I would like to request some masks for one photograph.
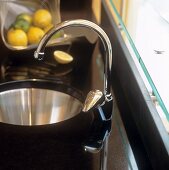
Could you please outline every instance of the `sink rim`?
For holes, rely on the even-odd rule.
[[[71,86],[66,84],[61,81],[53,81],[42,79],[26,79],[24,80],[13,81],[5,82],[0,84],[0,93],[3,92],[10,90],[16,89],[29,88],[46,89],[50,90],[57,91],[68,94],[69,95],[77,99],[83,103],[85,98],[84,97],[83,93],[79,90]]]
[[[57,124],[61,122],[66,121],[75,117],[81,113],[83,111],[77,111],[79,106],[84,104],[83,103],[83,97],[82,92],[72,87],[62,83],[63,82],[57,82],[45,80],[37,79],[30,79],[26,80],[16,81],[7,82],[0,84],[0,95],[4,95],[4,99],[2,99],[1,108],[2,106],[2,120],[0,123],[2,124],[4,123],[9,125],[24,126],[41,126],[46,125]],[[60,112],[53,112],[52,106],[54,108],[57,104],[61,103],[58,101],[60,100],[63,104],[61,95],[65,99],[66,105],[65,109],[59,107],[59,109],[55,110]],[[46,99],[41,98],[42,96],[40,91],[44,91],[43,95],[44,94],[48,96],[52,96],[49,98],[49,103],[44,105],[44,103]],[[36,105],[34,105],[36,97],[32,98],[32,94],[35,96],[35,94],[40,95],[40,100],[42,104],[38,102],[39,100],[37,100],[37,107],[36,109]],[[73,101],[68,98],[65,96],[70,96],[74,100],[76,104],[71,105],[68,103],[68,100]],[[60,93],[61,101],[59,98],[55,100],[53,100],[53,96],[55,99],[56,93]],[[14,94],[12,97],[11,101],[5,97],[7,95],[9,98],[10,93]],[[78,106],[76,111],[71,109],[73,107],[75,107],[75,105],[77,105]],[[30,104],[31,114],[29,111],[29,107],[27,107],[29,102],[31,102]],[[19,101],[25,99],[25,101],[21,102],[18,106],[18,104],[19,103],[15,101]],[[31,98],[30,100],[29,91],[27,90],[31,90]],[[50,119],[52,115],[57,118],[51,119]],[[37,92],[33,93],[32,89],[33,90],[38,90]],[[20,94],[22,96],[21,97],[25,96],[24,99],[20,98]],[[19,112],[19,117],[13,118],[18,115]],[[28,123],[29,119],[31,123],[31,124]],[[47,105],[48,109],[46,111],[46,107]],[[32,116],[29,118],[30,113]],[[26,92],[22,91],[26,89]],[[12,105],[16,103],[16,106]],[[44,120],[44,115],[46,118]],[[46,116],[44,114],[45,111],[46,115]],[[8,102],[10,102],[9,104],[8,106]],[[69,107],[70,109],[70,110],[67,108]],[[42,112],[40,111],[42,108]],[[68,109],[70,113],[66,111],[68,111]],[[25,119],[23,119],[23,115]],[[39,117],[38,119],[35,117]],[[18,94],[17,96],[14,95]],[[17,98],[18,96],[19,95],[19,98]],[[22,105],[24,104],[25,106]],[[18,109],[19,106],[19,111]],[[49,108],[49,113],[48,111]],[[12,116],[15,115],[14,117]],[[43,117],[40,116],[42,115]],[[32,118],[33,115],[33,120]]]

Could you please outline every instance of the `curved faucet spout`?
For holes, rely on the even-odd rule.
[[[90,21],[79,19],[75,20],[73,20],[67,21],[60,23],[44,35],[39,44],[37,49],[34,54],[34,57],[40,60],[42,60],[44,56],[44,53],[45,47],[47,43],[54,34],[62,29],[70,27],[84,27],[88,28],[93,31],[97,33],[101,40],[103,44],[105,52],[105,56],[104,75],[104,90],[103,94],[104,96],[104,100],[108,102],[112,100],[112,97],[110,89],[110,76],[112,61],[112,49],[110,41],[106,33],[96,24]],[[97,100],[93,106],[93,104],[89,105],[92,107],[85,107],[84,111],[88,111],[89,110],[95,106],[95,107],[99,105],[98,103],[103,104],[102,100],[99,103],[98,97]],[[91,102],[89,101],[89,99],[87,103]],[[93,101],[94,100],[90,101],[93,102]],[[102,97],[100,98],[103,99]],[[89,96],[91,96],[90,94]],[[98,93],[97,94],[98,96]]]

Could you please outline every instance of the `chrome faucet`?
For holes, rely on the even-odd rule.
[[[76,20],[73,20],[67,21],[60,23],[44,35],[44,36],[41,40],[36,51],[35,50],[34,57],[37,59],[42,60],[44,56],[44,53],[45,47],[47,43],[54,34],[62,29],[70,27],[85,27],[97,33],[101,40],[103,44],[105,52],[104,76],[104,91],[102,92],[99,90],[93,90],[89,92],[84,103],[83,109],[81,109],[85,112],[87,112],[92,109],[96,107],[98,107],[102,120],[106,125],[101,131],[99,136],[96,137],[92,135],[90,139],[84,143],[84,150],[92,153],[96,153],[102,150],[101,153],[101,157],[100,170],[107,170],[107,155],[108,139],[111,129],[111,115],[109,116],[105,116],[100,106],[104,105],[106,101],[107,102],[110,102],[113,98],[111,92],[110,80],[110,76],[112,61],[112,49],[110,41],[107,35],[99,26],[92,22],[85,20],[80,19]]]
[[[63,22],[58,24],[52,29],[44,35],[39,44],[36,51],[35,50],[34,57],[37,59],[42,60],[45,54],[44,53],[45,47],[47,43],[54,34],[62,29],[70,27],[84,27],[88,28],[93,31],[97,33],[101,40],[103,44],[105,52],[105,56],[104,75],[104,91],[102,92],[99,90],[93,90],[89,92],[84,103],[83,110],[85,112],[87,112],[92,109],[96,107],[98,107],[104,105],[105,102],[108,102],[112,100],[113,99],[112,96],[110,86],[110,74],[112,62],[112,49],[110,41],[107,35],[99,26],[94,23],[90,21],[79,19],[75,20],[72,20]],[[106,120],[111,118],[107,118],[103,115],[102,114],[102,119],[105,120]]]

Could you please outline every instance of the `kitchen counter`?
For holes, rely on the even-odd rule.
[[[89,153],[83,151],[82,146],[82,142],[84,137],[77,136],[81,134],[74,134],[74,138],[68,137],[70,138],[59,139],[57,135],[53,136],[54,131],[50,134],[48,129],[39,132],[37,137],[35,129],[35,131],[30,133],[28,128],[27,131],[28,133],[25,137],[25,132],[22,136],[22,131],[18,133],[13,131],[11,134],[12,129],[7,127],[8,126],[4,125],[0,126],[0,132],[2,137],[1,144],[1,161],[1,165],[3,169],[8,169],[9,167],[12,169],[17,169],[21,168],[28,169],[54,169],[56,168],[60,170],[64,169],[81,170],[98,170],[100,165],[100,153],[93,155]],[[112,132],[109,138],[108,155],[108,170],[116,170],[114,169],[123,170],[128,169],[128,167],[137,169],[137,165],[129,142],[123,121],[121,119],[120,112],[115,99],[114,103],[114,107],[112,125]],[[62,80],[72,84],[81,90],[84,90],[84,94],[91,88],[97,88],[101,89],[102,79],[102,74],[103,66],[101,54],[98,49],[98,47],[95,48],[91,47],[90,55],[93,51],[92,68],[91,66],[92,74],[86,79],[90,79],[91,84],[84,84],[83,82],[79,83],[81,79],[81,73],[76,74],[76,79],[71,79],[72,75],[69,78],[65,77]],[[78,7],[78,3],[77,1],[75,7],[71,9],[65,6],[61,6],[62,20],[65,20],[79,18],[90,19],[94,16],[92,16],[91,8],[89,8],[89,3],[85,3],[84,8]],[[0,48],[4,52],[0,53],[3,54],[1,59],[6,61],[7,55],[11,59],[11,54],[3,45],[1,40]],[[70,124],[58,125],[60,128],[64,128],[71,129],[72,127],[76,127],[76,125],[73,126],[71,122]],[[75,55],[79,54],[78,49],[79,43],[75,42],[75,46],[70,48],[74,49],[72,51],[73,53],[75,48],[76,50]],[[13,55],[13,63],[17,66],[19,60],[17,59]],[[77,122],[83,122],[83,117],[77,117]],[[6,81],[2,73],[1,72],[1,77],[3,77],[3,81]],[[30,139],[27,137],[32,133],[32,138]],[[104,111],[110,111],[107,107]],[[84,133],[85,137],[89,134]],[[27,139],[27,141],[23,143],[24,140]],[[27,58],[26,61],[30,61]],[[26,143],[28,147],[25,147]],[[87,47],[88,51],[90,49]],[[23,59],[21,63],[25,60]],[[84,69],[89,69],[85,67]],[[84,49],[86,49],[86,45]],[[88,88],[86,89],[86,85]]]

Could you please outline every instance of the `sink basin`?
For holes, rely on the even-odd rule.
[[[34,80],[28,80],[4,83],[0,85],[0,122],[17,125],[41,125],[52,124],[67,120],[75,116],[81,112],[82,108],[82,94],[78,91],[61,83],[57,83],[43,80],[32,79]]]

